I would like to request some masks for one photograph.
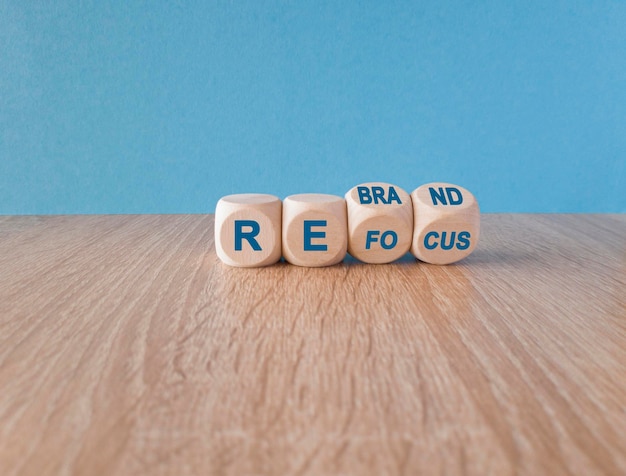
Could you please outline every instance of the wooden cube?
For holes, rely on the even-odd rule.
[[[286,197],[283,204],[283,227],[282,232],[283,254],[286,260],[295,265],[311,267],[318,267],[334,265],[342,261],[346,255],[347,247],[347,220],[346,201],[341,197],[323,194],[299,194]]]
[[[411,251],[417,258],[425,262],[435,264],[449,264],[460,260],[468,256],[475,248],[479,240],[480,228],[480,213],[478,204],[474,196],[467,190],[459,186],[446,183],[429,183],[419,187],[411,193],[414,216],[414,230]]]
[[[215,219],[215,242],[217,255],[225,263],[231,266],[242,267],[260,267],[273,264],[280,260],[281,252],[282,201],[273,195],[261,194],[237,194],[222,197],[216,206]]]
[[[367,183],[356,186],[345,194],[348,214],[348,252],[354,257],[366,263],[389,263],[399,258],[408,252],[410,248],[413,234],[413,210],[409,194],[399,187],[385,183]]]

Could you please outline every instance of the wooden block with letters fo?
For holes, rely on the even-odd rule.
[[[385,183],[366,183],[354,187],[345,194],[348,213],[348,252],[354,257],[366,263],[388,263],[396,260],[408,252],[410,247],[413,233],[413,211],[409,194],[399,187]]]

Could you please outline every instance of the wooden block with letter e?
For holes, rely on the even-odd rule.
[[[283,226],[282,231],[283,255],[288,262],[299,266],[318,267],[334,265],[342,261],[346,255],[347,247],[347,213],[345,200],[341,197],[323,194],[299,194],[286,197],[283,204]]]
[[[459,186],[445,183],[429,183],[419,187],[411,193],[414,216],[414,230],[411,251],[421,261],[434,264],[449,264],[460,260],[468,256],[475,248],[478,242],[480,230],[480,213],[478,204],[474,196],[467,190]]]
[[[405,191],[394,185],[383,183],[366,183],[354,187],[345,194],[348,214],[348,252],[354,257],[366,263],[389,263],[399,258],[409,251],[413,234],[413,212],[410,195]]]
[[[226,264],[239,267],[259,267],[273,264],[280,260],[281,250],[282,201],[273,195],[261,194],[237,194],[222,197],[217,204],[215,215],[215,242],[217,255]]]

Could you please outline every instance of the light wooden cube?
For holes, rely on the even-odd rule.
[[[413,211],[411,199],[408,193],[399,187],[385,183],[367,183],[356,186],[345,194],[348,214],[348,252],[354,257],[366,263],[389,263],[401,257],[409,251],[413,234]]]
[[[318,267],[334,265],[342,261],[346,255],[347,247],[347,220],[346,201],[341,197],[323,194],[299,194],[286,197],[283,204],[283,227],[282,232],[283,254],[286,260],[295,265],[311,267]]]
[[[460,260],[472,253],[478,243],[480,231],[480,213],[478,204],[474,196],[467,190],[459,186],[446,183],[429,183],[419,187],[411,193],[414,215],[414,231],[411,252],[419,259],[425,262],[435,264],[449,264]]]
[[[231,266],[242,267],[260,267],[273,264],[280,260],[281,252],[282,201],[273,195],[261,194],[237,194],[222,197],[216,206],[215,219],[215,242],[217,255],[225,263]]]

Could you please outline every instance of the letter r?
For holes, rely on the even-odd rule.
[[[260,233],[260,227],[259,223],[253,220],[235,220],[234,225],[234,241],[235,251],[242,251],[242,242],[244,238],[247,241],[254,251],[262,251],[262,249],[255,238]],[[248,226],[252,230],[244,232],[243,228]]]

